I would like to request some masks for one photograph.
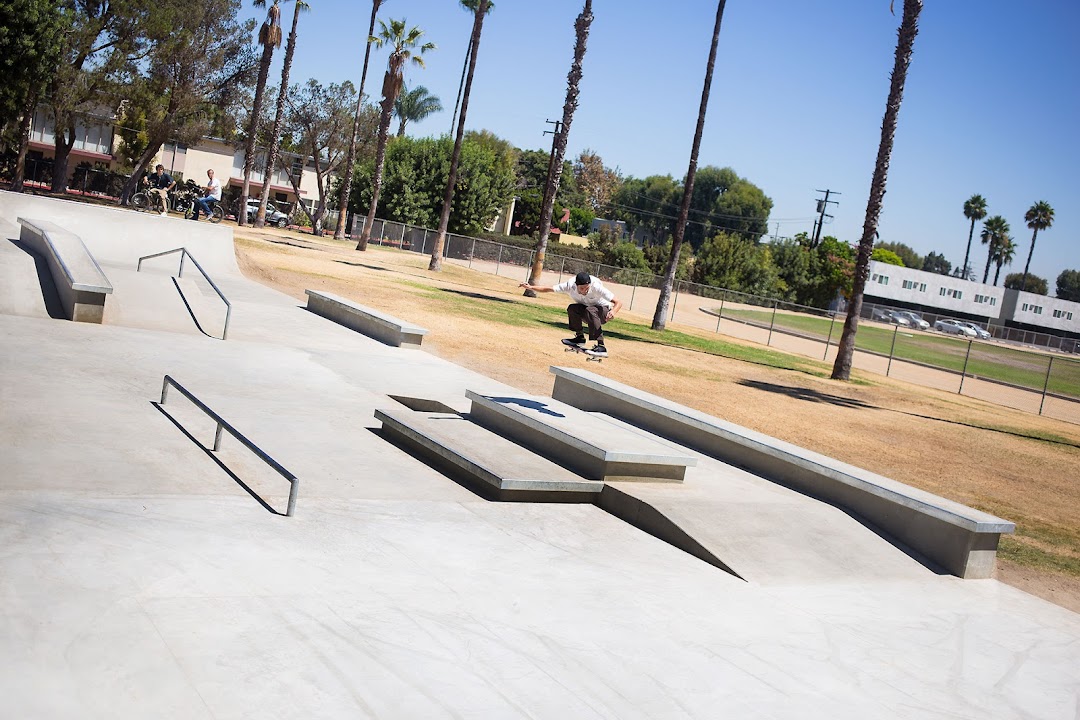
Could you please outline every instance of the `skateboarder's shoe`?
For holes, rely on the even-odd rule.
[[[579,334],[574,337],[564,341],[564,344],[570,344],[580,346],[584,346],[587,341],[583,334]]]
[[[586,351],[586,355],[587,354],[594,357],[607,357],[608,353],[604,344],[599,342],[597,342],[592,349]]]

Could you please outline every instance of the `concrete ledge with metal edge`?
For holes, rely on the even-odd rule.
[[[888,478],[728,422],[587,371],[552,366],[550,371],[556,376],[552,398],[584,410],[605,413],[840,508],[958,577],[970,579],[992,578],[1000,534],[1016,531],[1013,523]]]
[[[420,412],[403,408],[381,408],[375,410],[375,417],[383,423],[383,432],[396,441],[417,452],[439,470],[474,487],[481,495],[502,501],[590,503],[595,501],[604,486],[602,482],[586,479],[474,423],[457,413],[437,412]]]
[[[395,347],[419,348],[428,330],[384,313],[329,293],[306,289],[308,310],[358,332]]]
[[[100,324],[103,318],[106,295],[113,293],[113,287],[96,261],[79,237],[49,221],[19,217],[18,222],[21,226],[20,241],[42,255],[45,259],[67,319],[74,321]]]
[[[684,454],[659,439],[623,427],[547,397],[531,396],[493,397],[466,390],[466,397],[472,401],[470,419],[519,444],[588,478],[607,482],[626,481],[682,482],[687,468],[696,465],[696,458]]]

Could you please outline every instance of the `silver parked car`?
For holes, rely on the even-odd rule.
[[[978,325],[963,320],[960,324],[965,325],[975,332],[975,336],[981,339],[989,339],[993,336],[989,332]]]
[[[910,326],[917,329],[926,330],[930,328],[930,324],[922,318],[919,314],[912,311],[902,310],[904,311],[893,311],[892,315],[902,317],[908,320]]]
[[[273,225],[279,228],[286,228],[289,219],[287,215],[279,210],[273,201],[268,200],[265,217],[265,223],[269,225]],[[249,223],[253,223],[258,212],[259,204],[259,200],[249,200],[247,206],[247,215]]]
[[[976,337],[977,333],[971,328],[960,321],[952,319],[941,319],[934,322],[934,329],[947,334],[953,334],[968,337]]]

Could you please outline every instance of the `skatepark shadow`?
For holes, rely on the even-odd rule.
[[[826,403],[843,407],[878,410],[883,408],[863,402],[863,401],[825,393],[805,388],[778,385],[770,383],[743,379],[737,382],[742,386],[774,393],[786,395],[795,399],[821,403]]]
[[[188,313],[198,331],[207,337],[218,339],[222,339],[207,332],[201,325],[183,290],[180,285],[177,278],[174,275],[171,279],[176,290]]]
[[[511,397],[498,397],[488,396],[488,399],[504,405],[518,405],[522,407],[537,411],[537,412],[555,417],[565,417],[565,415],[548,409],[547,404],[533,400]]]
[[[10,242],[33,259],[45,309],[51,319],[67,319],[55,285],[46,259],[32,248],[17,239],[11,239]]]
[[[151,405],[164,415],[178,430],[194,444],[229,477],[270,513],[284,517],[285,513],[277,511],[262,498],[226,465],[219,458],[212,449],[208,448],[183,427],[181,423],[157,401],[150,401]]]
[[[341,260],[335,260],[334,262],[351,266],[377,271],[388,272],[390,268],[381,267],[364,263]]]
[[[509,304],[518,302],[512,299],[497,297],[480,293],[458,290],[447,288],[438,288],[440,291],[454,294],[473,299]]]

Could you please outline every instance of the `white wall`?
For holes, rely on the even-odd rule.
[[[960,313],[988,318],[1000,318],[1005,289],[957,278],[879,262],[871,260],[870,273],[864,295],[868,298],[897,301],[932,308],[943,313]]]

